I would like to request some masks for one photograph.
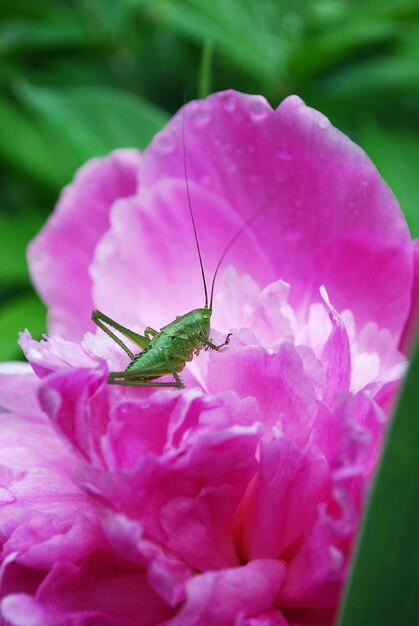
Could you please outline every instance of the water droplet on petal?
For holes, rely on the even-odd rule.
[[[202,102],[200,102],[195,104],[194,109],[191,116],[193,123],[197,126],[204,126],[208,124],[211,118],[210,110],[207,104]]]
[[[299,96],[295,95],[290,95],[286,100],[286,102],[294,107],[300,109],[305,109],[306,107],[305,103],[303,101]]]
[[[230,173],[234,173],[238,171],[238,166],[236,162],[230,160],[230,161],[227,162],[226,166]]]
[[[369,184],[367,180],[362,180],[360,184],[361,188],[361,191],[362,195],[366,195],[369,187]]]
[[[156,137],[155,142],[157,149],[165,153],[169,153],[173,150],[174,146],[173,140],[170,134],[166,132],[166,133],[162,132],[164,133],[159,133]]]
[[[299,231],[295,223],[289,223],[289,224],[285,226],[289,229],[285,232],[285,237],[289,243],[294,244],[300,242],[302,239],[302,235]]]
[[[235,111],[236,105],[236,98],[234,93],[227,91],[228,92],[223,92],[219,94],[219,98],[226,111],[231,112]]]
[[[324,116],[320,114],[319,113],[318,127],[323,130],[327,129],[329,127],[330,123],[328,119]]]
[[[292,156],[289,151],[285,144],[281,144],[276,152],[276,156],[279,160],[286,161],[292,160]]]
[[[360,209],[355,202],[351,201],[349,204],[349,212],[350,216],[354,218],[358,217],[360,213]]]
[[[268,114],[269,110],[269,106],[265,100],[262,96],[253,96],[250,100],[249,108],[252,118],[257,120],[261,120],[265,118]]]
[[[39,265],[43,263],[45,263],[45,257],[43,251],[39,250],[36,246],[35,248],[32,248],[30,253],[31,257],[31,262]]]

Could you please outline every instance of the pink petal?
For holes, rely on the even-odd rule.
[[[187,585],[187,599],[182,611],[170,622],[171,626],[229,626],[240,616],[252,616],[272,608],[285,574],[285,567],[280,561],[266,560],[254,560],[245,566],[223,570],[218,572],[210,572],[194,577]]]
[[[111,555],[98,553],[83,562],[80,568],[71,565],[59,566],[53,569],[49,579],[44,582],[38,595],[41,601],[46,604],[51,603],[55,610],[59,607],[64,616],[80,613],[83,619],[83,613],[87,613],[85,624],[90,624],[93,617],[101,623],[116,626],[153,626],[169,619],[173,612],[152,590],[147,583],[145,570]],[[73,618],[75,624],[84,623]]]
[[[98,247],[92,271],[94,282],[95,301],[98,307],[120,323],[141,330],[148,324],[158,328],[191,309],[204,306],[204,295],[198,258],[189,215],[184,179],[176,181],[164,180],[150,190],[144,190],[139,196],[117,203],[112,210],[112,225]],[[191,191],[204,264],[207,272],[208,290],[210,280],[226,240],[240,227],[241,221],[226,200],[192,184]],[[238,270],[245,271],[248,266],[248,250],[252,250],[256,264],[255,277],[261,278],[269,274],[269,264],[252,231],[247,229],[235,246],[235,262]]]
[[[27,593],[31,594],[35,593],[37,589],[45,577],[46,573],[44,570],[24,565],[18,562],[19,556],[17,552],[12,552],[3,558],[0,567],[0,599],[10,594],[21,593]]]
[[[56,424],[68,440],[73,444],[75,448],[90,460],[101,459],[100,440],[105,431],[108,421],[108,396],[106,387],[107,371],[103,366],[95,369],[75,368],[69,372],[65,370],[49,375],[40,387],[40,402],[43,409]]]
[[[291,284],[291,303],[297,305],[318,298],[318,288],[323,283],[338,311],[350,308],[360,326],[372,319],[399,337],[409,311],[412,279],[412,250],[406,222],[393,195],[363,151],[332,126],[324,116],[308,107],[296,96],[288,97],[274,112],[261,96],[248,96],[231,91],[212,95],[203,102],[193,102],[186,106],[184,115],[189,179],[228,202],[244,218],[260,207],[265,208],[250,227],[273,265],[275,279],[280,278]],[[146,188],[165,177],[184,179],[182,139],[182,114],[178,114],[156,137],[144,154],[142,182]],[[248,253],[247,272],[253,274],[258,268],[258,262]],[[236,252],[233,246],[228,261],[236,266]],[[178,278],[182,282],[183,269],[178,269]],[[273,278],[266,274],[265,285]]]
[[[137,171],[141,156],[134,150],[118,150],[107,157],[91,160],[78,172],[73,182],[64,189],[55,211],[41,232],[31,243],[28,250],[28,257],[32,279],[41,296],[49,307],[49,331],[70,339],[81,339],[85,331],[91,328],[90,317],[93,306],[91,279],[88,270],[93,258],[95,246],[109,226],[109,211],[115,200],[134,194],[138,185]]]
[[[18,363],[19,366],[24,365],[24,368],[20,367],[17,369],[16,367],[10,368],[10,364],[0,364],[0,412],[9,411],[13,411],[21,413],[27,413],[33,416],[41,414],[37,396],[39,382],[37,378],[34,374],[29,364]]]
[[[174,613],[152,590],[147,583],[144,570],[110,555],[97,553],[78,566],[67,563],[57,563],[40,586],[35,598],[21,594],[10,596],[3,601],[2,610],[6,617],[18,626],[91,626],[96,623],[105,626],[153,626],[163,623]]]
[[[332,306],[324,289],[322,295],[329,310],[329,316],[332,323],[332,331],[322,351],[321,360],[325,368],[327,387],[325,395],[323,397],[323,402],[328,405],[332,403],[336,392],[345,392],[349,390],[351,374],[351,358],[349,340],[345,327],[340,317],[337,312]]]
[[[13,626],[61,626],[64,622],[57,617],[57,615],[51,614],[46,610],[37,601],[34,597],[23,593],[16,593],[8,596],[2,600],[0,607],[1,616],[6,620],[8,625]]]
[[[135,417],[142,421],[142,413],[149,415],[149,401],[124,404],[124,429],[109,426],[109,439],[104,446],[106,461],[114,466],[121,462],[120,469],[110,473],[86,472],[84,479],[87,488],[104,502],[112,503],[113,508],[140,522],[146,538],[165,547],[181,561],[199,570],[214,569],[236,564],[238,560],[234,544],[233,517],[248,484],[256,470],[255,450],[260,438],[260,425],[246,426],[240,424],[242,411],[246,423],[249,401],[240,401],[232,394],[228,397],[212,397],[193,391],[182,396],[177,393],[177,402],[173,403],[174,394],[156,394],[161,413],[167,416],[168,426],[164,427],[161,419],[156,426],[173,438],[171,444],[155,448],[155,441],[137,432]],[[131,459],[130,448],[118,439],[129,439],[131,429],[134,440],[140,442],[137,460]],[[150,445],[150,452],[146,451],[146,445]],[[202,417],[205,421],[195,424]]]
[[[342,584],[344,560],[343,555],[333,548],[330,530],[325,524],[318,523],[313,526],[311,532],[307,529],[304,538],[304,544],[291,562],[287,564],[287,574],[279,595],[279,607],[308,607],[316,609],[328,608],[336,606]]]
[[[3,545],[3,558],[13,554],[19,563],[38,568],[49,568],[57,559],[79,559],[91,549],[103,544],[103,538],[95,511],[87,501],[84,493],[72,481],[76,460],[45,418],[21,416],[15,413],[2,413],[0,417],[0,482],[2,486],[2,518],[0,541]]]
[[[259,614],[258,616],[240,619],[235,621],[235,626],[287,626],[290,624],[284,616],[282,612],[277,609],[272,609],[265,612]]]
[[[94,368],[104,364],[87,354],[80,344],[65,340],[58,336],[49,337],[45,336],[41,341],[33,340],[29,332],[26,330],[19,336],[19,344],[32,367],[38,378],[43,378],[49,373],[74,367]]]
[[[266,346],[272,344],[280,338],[294,334],[296,327],[296,317],[294,312],[287,302],[289,294],[289,285],[280,280],[268,285],[261,290],[249,275],[239,276],[234,267],[230,266],[220,275],[213,313],[213,326],[218,329],[245,328],[250,328],[262,344]]]
[[[128,518],[122,514],[116,514],[110,511],[103,515],[104,528],[108,539],[118,554],[132,562],[136,562],[142,565],[148,564],[147,580],[152,588],[170,606],[174,606],[182,602],[185,598],[184,586],[186,582],[194,573],[190,566],[182,562],[164,548],[153,542],[144,538],[142,525],[137,521]]]
[[[303,359],[291,341],[284,341],[273,353],[254,346],[239,345],[234,338],[227,349],[221,353],[212,353],[209,361],[207,383],[209,392],[233,389],[242,397],[253,396],[257,399],[264,424],[273,425],[279,422],[284,432],[297,434],[306,432],[317,409],[317,401],[314,383],[310,378],[310,373],[305,372]]]
[[[136,400],[121,402],[115,408],[112,420],[108,428],[107,437],[102,439],[102,447],[107,466],[110,470],[135,468],[145,453],[162,454],[166,442],[170,413],[179,400],[176,393],[169,397],[163,394],[158,397],[154,396],[155,400],[153,403]]]
[[[330,478],[326,462],[315,448],[303,454],[286,438],[279,438],[260,445],[260,467],[256,483],[253,485],[252,492],[246,503],[247,514],[243,522],[243,543],[245,547],[244,555],[247,559],[264,558],[283,558],[287,549],[290,558],[289,550],[304,532],[304,528],[310,527],[317,515],[317,505],[325,499],[330,489]],[[305,511],[303,516],[300,511]]]
[[[334,470],[348,474],[362,472],[365,477],[369,476],[377,461],[385,432],[387,419],[383,410],[380,406],[389,390],[384,387],[374,399],[370,398],[371,393],[360,392],[354,396],[348,393],[342,394],[336,399],[331,412],[324,405],[320,405],[313,426],[311,442],[320,448]],[[394,398],[394,387],[391,391]]]

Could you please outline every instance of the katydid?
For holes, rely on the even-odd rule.
[[[210,304],[208,307],[208,298],[207,289],[198,239],[196,240],[203,280],[205,296],[205,308],[198,308],[178,317],[174,321],[163,327],[158,331],[146,326],[143,336],[121,325],[97,310],[92,312],[92,320],[125,351],[131,360],[126,370],[118,372],[109,372],[108,384],[128,385],[146,387],[176,387],[180,389],[184,387],[178,373],[182,371],[186,364],[203,349],[218,350],[229,343],[231,332],[227,335],[223,343],[215,345],[209,337],[215,279],[225,254],[220,257],[212,284]],[[114,329],[143,349],[138,354],[134,354],[110,328]],[[161,382],[154,379],[169,374],[173,375],[173,382]],[[196,231],[192,211],[191,213],[195,235]]]
[[[213,278],[209,306],[208,302],[208,294],[204,269],[192,208],[186,164],[184,128],[183,123],[183,160],[188,204],[199,260],[205,296],[205,308],[198,308],[178,317],[172,322],[158,330],[147,326],[143,336],[121,325],[98,310],[92,311],[92,320],[100,328],[124,350],[131,360],[127,368],[123,371],[109,372],[108,383],[144,387],[175,387],[180,389],[184,387],[179,375],[187,363],[203,349],[218,350],[229,343],[231,332],[227,335],[223,343],[216,345],[210,340],[210,328],[215,280],[224,257],[249,221],[244,224],[229,242],[219,260]],[[111,329],[115,330],[141,348],[140,353],[133,353],[123,341]],[[173,382],[163,382],[155,380],[165,375],[173,375]]]
[[[261,209],[254,212],[244,223],[231,239],[225,248],[217,264],[211,286],[210,302],[208,307],[208,294],[204,269],[192,209],[188,182],[186,177],[186,182],[188,202],[199,260],[204,288],[205,304],[204,308],[198,308],[178,317],[174,321],[163,327],[158,331],[148,326],[145,330],[143,336],[123,326],[96,309],[92,314],[92,320],[125,351],[131,360],[126,370],[118,372],[110,372],[108,379],[108,384],[128,385],[146,387],[176,387],[180,389],[184,387],[179,375],[185,366],[187,361],[191,361],[194,355],[198,355],[201,350],[218,350],[229,343],[232,333],[227,334],[224,342],[219,345],[214,344],[209,336],[213,302],[215,281],[222,263],[227,253],[246,227],[257,215]],[[112,327],[143,350],[135,355],[111,329]],[[173,382],[160,382],[155,380],[163,375],[173,375]]]

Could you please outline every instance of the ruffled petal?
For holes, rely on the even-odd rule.
[[[194,577],[187,585],[187,599],[183,608],[171,622],[169,626],[229,626],[234,623],[238,616],[252,616],[271,608],[279,591],[285,575],[285,567],[279,560],[255,560],[243,567],[232,568],[217,572],[210,572]]]
[[[234,335],[231,343],[226,351],[211,354],[208,367],[207,382],[208,389],[211,393],[233,389],[243,398],[250,396],[257,398],[263,422],[270,426],[278,425],[285,434],[297,436],[306,434],[317,409],[316,381],[311,370],[306,371],[304,361],[305,353],[298,350],[291,341],[285,341],[277,347],[274,353],[257,346],[239,344],[240,337]]]
[[[44,411],[58,427],[67,440],[73,444],[74,448],[91,461],[100,460],[100,440],[105,431],[108,421],[109,408],[107,391],[105,387],[107,375],[107,370],[103,367],[98,369],[76,368],[69,372],[65,371],[52,374],[46,378],[40,388],[40,403]]]
[[[35,597],[24,594],[9,595],[3,602],[1,608],[3,615],[14,626],[92,626],[97,623],[106,626],[152,626],[165,622],[174,612],[152,590],[148,584],[144,570],[121,559],[105,553],[97,553],[86,559],[79,566],[68,563],[56,563],[40,587]]]
[[[88,502],[85,493],[72,482],[76,460],[45,417],[32,418],[14,413],[0,413],[0,477],[2,505],[2,521],[0,535],[0,542],[3,546],[2,559],[12,554],[17,562],[26,566],[47,569],[57,560],[77,560],[104,541],[95,509]]]
[[[318,450],[314,449],[302,454],[288,439],[279,438],[260,445],[260,466],[257,478],[246,501],[246,516],[243,523],[243,555],[250,560],[256,558],[280,558],[284,560],[290,559],[294,553],[298,551],[298,543],[306,528],[312,525],[317,516],[317,505],[326,498],[330,488],[330,477],[326,461]],[[301,510],[307,511],[303,518],[301,515]]]

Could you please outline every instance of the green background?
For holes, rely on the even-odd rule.
[[[36,338],[45,330],[45,310],[30,285],[25,259],[25,248],[52,210],[61,189],[85,160],[118,147],[143,147],[185,100],[203,96],[212,91],[229,88],[265,95],[274,107],[288,94],[297,93],[310,105],[320,110],[367,151],[397,196],[415,239],[419,232],[419,0],[29,0],[0,1],[0,360],[21,358],[16,344],[17,332],[27,326]],[[341,626],[412,626],[418,622],[419,574],[419,396],[419,355],[417,351],[392,427],[378,478],[374,488],[340,622]]]

